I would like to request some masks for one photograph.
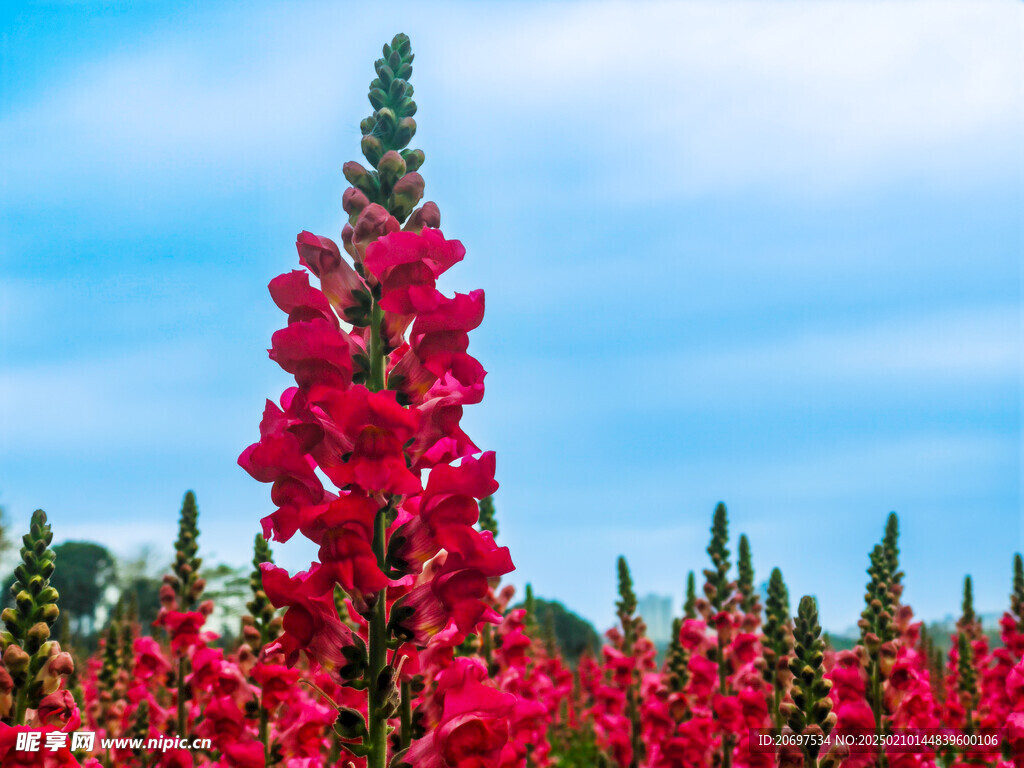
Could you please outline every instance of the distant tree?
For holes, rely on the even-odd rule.
[[[144,575],[133,578],[122,586],[122,597],[129,601],[133,596],[138,609],[138,618],[143,634],[152,634],[152,624],[156,619],[160,606],[159,593],[161,580]]]
[[[2,560],[8,551],[12,550],[14,546],[13,540],[10,538],[9,529],[9,521],[7,517],[6,510],[3,506],[0,506],[0,560]]]
[[[152,624],[160,610],[159,590],[162,583],[160,575],[164,567],[152,547],[147,545],[140,548],[134,557],[119,563],[120,591],[122,596],[129,604],[133,599],[138,611],[138,619],[143,634],[152,634]]]
[[[568,609],[560,602],[534,597],[533,602],[535,614],[540,625],[545,626],[550,622],[559,647],[564,657],[570,662],[575,663],[587,648],[598,654],[600,647],[600,638],[594,627],[587,621]],[[526,607],[520,603],[517,608]],[[540,636],[534,639],[541,642]]]
[[[249,572],[244,568],[220,563],[203,568],[203,576],[206,580],[206,587],[203,595],[204,599],[212,601],[215,609],[210,618],[211,628],[218,632],[222,644],[226,647],[233,647],[236,643],[235,628],[247,610],[246,601],[250,595],[249,582]]]
[[[117,565],[115,557],[103,546],[92,542],[68,541],[53,547],[58,565],[50,584],[57,589],[61,606],[71,614],[73,625],[71,629],[78,635],[91,635],[95,632],[97,610],[104,604],[107,590],[117,585]]]

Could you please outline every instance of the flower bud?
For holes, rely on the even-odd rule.
[[[354,187],[348,187],[343,194],[342,206],[346,213],[348,213],[350,218],[350,223],[354,223],[358,219],[358,215],[369,203],[369,198],[360,190]]]
[[[27,634],[27,638],[33,645],[40,646],[48,640],[50,636],[50,630],[48,625],[44,622],[38,622],[29,629]]]
[[[376,166],[384,152],[380,139],[372,135],[367,135],[362,138],[361,143],[361,150],[366,158],[372,165]]]
[[[378,171],[382,186],[391,187],[406,174],[406,162],[398,152],[391,150],[383,155],[377,165]]]
[[[400,148],[404,148],[410,142],[416,131],[416,121],[411,117],[405,117],[399,121],[397,129],[395,130],[393,143]]]
[[[30,660],[30,656],[18,645],[10,644],[4,652],[3,657],[3,665],[13,677],[22,674],[27,671]]]
[[[349,707],[339,707],[337,717],[335,721],[334,728],[335,732],[343,739],[359,739],[364,738],[368,735],[365,720],[363,716],[359,711]]]
[[[440,228],[440,213],[437,205],[433,202],[428,201],[419,208],[413,211],[403,228],[404,230],[419,233],[426,227],[435,228]]]

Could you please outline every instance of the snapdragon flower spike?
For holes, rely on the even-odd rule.
[[[349,265],[335,242],[303,231],[297,239],[300,263],[321,280],[318,289],[302,271],[292,271],[270,282],[271,297],[288,318],[286,327],[274,334],[270,356],[296,380],[278,404],[268,402],[260,428],[260,441],[243,452],[238,463],[258,480],[272,484],[271,497],[277,509],[263,520],[264,534],[285,542],[298,531],[319,546],[318,561],[295,578],[272,566],[262,565],[265,591],[275,606],[286,607],[282,635],[270,646],[293,665],[304,650],[317,667],[333,672],[335,683],[366,692],[365,728],[340,739],[339,746],[376,768],[387,764],[387,720],[397,713],[404,679],[398,679],[398,658],[413,658],[415,648],[401,649],[406,640],[422,646],[451,626],[461,635],[477,634],[481,622],[498,623],[491,586],[513,567],[507,549],[496,545],[491,534],[476,530],[480,500],[496,491],[493,454],[483,454],[459,425],[463,407],[482,400],[485,370],[468,352],[469,333],[480,324],[485,309],[483,291],[446,297],[438,288],[438,278],[466,255],[460,242],[443,237],[436,205],[429,203],[414,211],[423,196],[422,151],[405,149],[415,130],[409,80],[412,57],[407,37],[397,35],[375,66],[378,75],[369,92],[375,115],[363,122],[362,150],[373,168],[346,162],[343,173],[353,186],[342,195],[348,218],[340,244],[353,263]],[[340,620],[334,595],[341,588],[359,628],[355,633]]]
[[[697,601],[696,592],[696,586],[695,575],[693,571],[689,571],[687,576],[686,595],[683,607],[683,615],[684,619],[693,619],[697,618],[696,601]]]
[[[278,637],[281,631],[281,620],[276,616],[275,607],[268,597],[263,585],[263,574],[262,567],[264,563],[273,563],[273,553],[266,539],[257,533],[254,540],[254,556],[252,561],[254,568],[250,575],[249,584],[253,597],[247,604],[249,613],[242,617],[242,633],[244,639],[254,653],[259,654],[263,647]]]
[[[3,610],[1,617],[6,629],[0,635],[0,647],[5,678],[0,680],[0,699],[11,698],[8,702],[0,702],[7,711],[3,721],[10,725],[25,725],[27,709],[38,709],[43,699],[58,690],[62,679],[73,671],[73,662],[68,652],[62,652],[58,643],[50,639],[50,629],[59,617],[57,590],[48,583],[55,570],[55,553],[49,548],[53,535],[44,511],[36,510],[32,515],[29,533],[23,536],[23,545],[20,552],[21,561],[15,569],[10,591],[15,604]]]
[[[632,577],[625,557],[620,556],[617,563],[619,600],[616,605],[618,617],[622,628],[622,653],[620,669],[624,675],[620,682],[624,687],[626,699],[625,715],[628,719],[631,738],[630,768],[636,768],[643,758],[644,745],[642,739],[640,712],[641,706],[637,666],[633,658],[635,649],[641,638],[642,620],[634,615],[637,608],[637,599],[633,589]]]
[[[832,711],[832,703],[828,696],[833,683],[823,677],[824,645],[821,639],[821,629],[817,617],[817,607],[813,597],[804,596],[800,602],[794,630],[795,640],[794,654],[789,664],[793,679],[792,702],[782,706],[789,734],[806,737],[806,741],[795,748],[785,747],[780,755],[780,765],[789,766],[802,765],[794,752],[803,751],[802,768],[825,768],[839,765],[839,752],[831,752],[819,764],[820,739],[829,735],[836,723],[837,717]]]
[[[737,568],[738,574],[737,589],[741,596],[740,609],[744,614],[758,615],[761,607],[754,585],[754,573],[749,541],[745,534],[741,534],[739,538]]]
[[[772,687],[771,713],[776,727],[782,728],[783,720],[779,706],[786,696],[791,678],[788,665],[794,642],[792,623],[789,613],[789,596],[780,569],[774,568],[770,576],[766,606],[766,620],[762,642],[765,663],[764,672],[764,679]]]

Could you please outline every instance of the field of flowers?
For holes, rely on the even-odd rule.
[[[844,766],[1024,766],[1024,563],[1015,557],[999,647],[991,647],[973,608],[970,577],[948,655],[902,601],[898,517],[880,523],[881,541],[870,554],[858,645],[836,651],[821,632],[814,598],[790,599],[780,568],[772,570],[765,605],[756,592],[749,540],[741,535],[733,553],[725,505],[712,512],[707,568],[687,577],[687,597],[663,660],[647,637],[626,560],[619,559],[618,627],[608,632],[600,652],[570,659],[541,620],[529,594],[520,608],[502,578],[514,569],[512,554],[497,542],[495,455],[479,448],[460,426],[464,407],[483,400],[485,370],[468,352],[469,335],[484,319],[484,291],[445,296],[437,281],[467,255],[462,244],[442,234],[438,205],[422,201],[424,152],[408,147],[416,132],[410,41],[400,34],[385,46],[368,93],[374,112],[361,123],[364,164],[346,163],[342,244],[304,231],[296,240],[299,266],[269,281],[271,298],[288,319],[271,340],[270,357],[296,381],[263,411],[258,441],[242,452],[238,464],[256,480],[268,484],[274,508],[254,544],[251,596],[238,643],[225,649],[209,629],[196,498],[188,492],[181,510],[173,567],[160,588],[161,610],[153,627],[142,627],[132,604],[119,604],[94,655],[83,658],[68,640],[51,638],[62,604],[49,579],[61,565],[50,548],[53,535],[44,513],[36,512],[24,541],[0,640],[0,766],[225,766],[446,768]],[[308,571],[292,574],[274,564],[270,541],[286,542],[300,533],[320,548]]]

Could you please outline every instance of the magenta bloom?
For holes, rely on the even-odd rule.
[[[500,768],[501,754],[509,738],[509,720],[513,713],[516,702],[516,698],[481,683],[487,678],[487,671],[479,662],[466,658],[456,658],[452,665],[440,674],[437,681],[437,695],[444,701],[440,720],[427,736],[414,743],[404,759],[417,768]]]
[[[291,577],[286,570],[265,562],[262,566],[264,589],[274,605],[287,608],[283,621],[284,634],[268,648],[268,653],[283,652],[289,667],[296,662],[300,651],[304,651],[314,660],[330,670],[344,665],[343,648],[353,644],[352,631],[341,622],[334,604],[333,593],[325,593],[318,585],[316,577],[318,566],[314,565],[309,571]]]

